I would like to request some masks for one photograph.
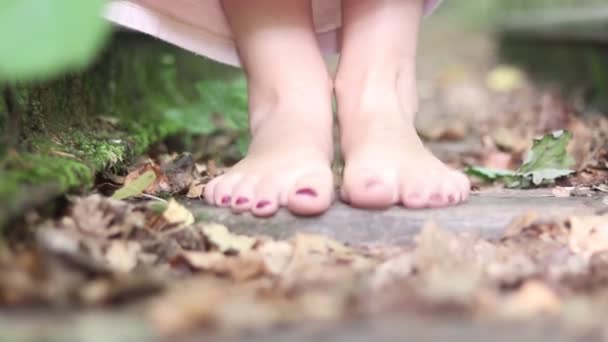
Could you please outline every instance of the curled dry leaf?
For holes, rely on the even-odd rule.
[[[206,185],[204,182],[200,181],[193,181],[190,185],[187,192],[186,197],[191,198],[201,198],[203,195],[204,190]]]
[[[124,232],[135,227],[140,227],[144,224],[142,215],[130,213],[130,207],[126,204],[114,199],[103,197],[99,195],[93,195],[83,198],[77,198],[74,202],[70,214],[64,222],[64,224],[71,226],[84,233],[89,235],[103,238],[107,238]]]

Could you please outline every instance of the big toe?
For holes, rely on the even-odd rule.
[[[397,195],[397,187],[393,177],[365,172],[359,172],[352,174],[345,173],[343,188],[343,198],[355,207],[377,209],[388,208],[396,203]]]
[[[307,174],[299,178],[289,191],[287,202],[287,207],[294,215],[310,216],[322,214],[330,207],[333,199],[333,176],[330,169],[319,171]]]

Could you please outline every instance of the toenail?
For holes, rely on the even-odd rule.
[[[449,203],[453,203],[455,202],[455,198],[454,195],[450,194],[448,197],[448,201]]]
[[[269,205],[270,203],[270,201],[264,200],[260,201],[259,201],[256,206],[257,209],[261,209]]]
[[[442,200],[442,196],[440,194],[436,193],[430,196],[431,201],[436,202],[440,202]]]
[[[380,181],[375,179],[370,179],[372,180],[368,180],[365,184],[365,187],[368,188],[374,187],[380,185],[381,183]]]
[[[224,204],[229,204],[231,200],[231,196],[227,195],[225,196],[221,199],[221,203]]]
[[[422,196],[418,193],[413,193],[408,196],[411,199],[418,199]]]
[[[317,197],[317,193],[314,189],[310,188],[302,188],[304,189],[300,189],[295,193],[298,195],[304,195],[313,197]]]
[[[249,202],[249,199],[248,199],[244,197],[240,197],[235,201],[236,205],[241,205],[245,204]]]

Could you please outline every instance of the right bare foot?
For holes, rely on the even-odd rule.
[[[313,109],[305,103],[274,109],[253,132],[253,139],[248,155],[225,174],[212,180],[205,189],[205,197],[208,202],[217,206],[230,207],[236,212],[250,211],[257,216],[271,216],[283,205],[296,215],[317,215],[327,210],[332,202],[334,190],[333,177],[330,167],[333,151],[331,136],[331,114],[330,107]],[[315,120],[320,112],[326,119]],[[307,108],[305,113],[302,108]]]
[[[250,211],[257,216],[271,216],[283,205],[296,215],[317,215],[327,210],[332,202],[334,190],[330,165],[333,158],[332,123],[333,118],[331,108],[332,90],[330,78],[318,47],[309,0],[259,0],[253,1],[221,0],[238,48],[241,61],[248,78],[250,122],[252,141],[248,155],[227,173],[211,181],[206,187],[205,196],[208,202],[218,206],[230,207],[236,212]]]

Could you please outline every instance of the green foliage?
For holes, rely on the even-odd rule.
[[[60,191],[67,191],[87,184],[91,184],[93,180],[93,173],[90,168],[78,161],[66,158],[42,156],[31,154],[21,154],[21,155],[9,157],[2,161],[0,169],[0,201],[4,195],[15,194],[17,189],[25,184],[32,184],[38,182],[57,185]]]
[[[468,174],[482,179],[489,182],[499,181],[505,184],[509,187],[518,188],[526,188],[543,185],[550,184],[560,177],[566,176],[574,172],[570,167],[574,166],[574,161],[567,153],[567,147],[572,137],[572,133],[561,131],[557,131],[534,140],[533,146],[527,154],[526,159],[520,168],[516,171],[484,168],[485,167],[471,167],[466,170]]]
[[[187,133],[209,135],[219,133],[225,133],[236,136],[236,144],[239,151],[243,156],[246,152],[249,144],[248,121],[247,111],[248,107],[247,87],[245,78],[241,76],[233,80],[219,79],[200,80],[195,86],[197,98],[194,102],[184,100],[180,101],[180,106],[166,110],[165,115],[168,119],[187,123],[184,127]]]
[[[121,200],[140,195],[144,192],[144,190],[154,183],[156,179],[156,174],[152,171],[147,171],[131,182],[125,185],[119,189],[113,194],[112,198],[119,200]]]
[[[108,32],[108,24],[100,17],[106,0],[1,0],[0,5],[0,41],[2,45],[2,53],[0,53],[0,80],[27,80],[48,78],[71,69],[84,67],[93,59],[101,46]]]

